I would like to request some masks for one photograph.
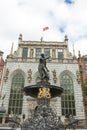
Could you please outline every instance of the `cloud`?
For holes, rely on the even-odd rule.
[[[87,40],[87,19],[86,15],[87,9],[86,4],[87,6],[87,0],[50,0],[43,0],[45,1],[37,0],[38,1],[32,0],[2,0],[4,1],[0,1],[0,46],[0,50],[4,51],[4,57],[10,53],[10,49],[13,41],[14,43],[14,50],[17,49],[18,41],[18,37],[21,32],[23,35],[23,39],[26,40],[37,40],[39,41],[42,35],[45,41],[63,41],[64,39],[64,35],[67,34],[69,39],[69,46],[71,52],[72,50],[72,46],[74,42],[74,44],[76,52],[76,56],[77,54],[80,49],[82,54],[86,54],[86,49],[84,49],[83,44],[87,49],[87,44],[86,46]],[[49,26],[49,30],[44,33],[43,33],[42,29],[46,26]],[[8,48],[5,47],[8,46]]]

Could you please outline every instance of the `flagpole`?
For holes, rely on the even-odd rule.
[[[42,42],[43,40],[43,32],[42,30],[41,35],[40,41]]]
[[[44,33],[44,31],[48,30],[50,28],[47,26],[45,27],[44,27],[42,31],[41,42],[43,41]]]

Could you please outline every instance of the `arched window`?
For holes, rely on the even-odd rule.
[[[22,90],[24,86],[24,78],[21,73],[18,73],[15,75],[14,76],[12,79],[11,89],[10,94],[9,104],[8,113],[11,114],[11,113],[16,114],[21,114],[22,113],[22,109],[23,97],[23,91]]]
[[[60,81],[60,85],[64,90],[63,94],[62,95],[61,100],[62,114],[63,115],[69,114],[76,115],[75,107],[75,103],[74,94],[73,82],[70,76],[66,74],[67,75],[64,75],[62,76]]]

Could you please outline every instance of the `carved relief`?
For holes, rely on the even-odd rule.
[[[29,83],[31,83],[32,77],[32,73],[31,69],[29,69],[28,74],[28,79]]]
[[[56,53],[55,49],[52,49],[52,58],[55,59],[56,57]]]
[[[46,87],[42,88],[39,89],[38,98],[51,98],[50,88],[44,88]]]
[[[80,84],[80,79],[81,81],[80,77],[80,73],[77,69],[76,74],[78,84]]]
[[[6,82],[8,78],[9,73],[9,69],[7,68],[4,75],[4,81]]]
[[[34,50],[32,49],[30,49],[30,58],[33,58]]]
[[[56,70],[54,70],[52,71],[53,75],[53,80],[55,84],[57,80],[56,74]]]

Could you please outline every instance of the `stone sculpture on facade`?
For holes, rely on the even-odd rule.
[[[30,58],[33,58],[34,50],[32,49],[30,49]]]
[[[6,82],[8,78],[9,73],[9,69],[7,68],[5,71],[4,78],[5,83]]]
[[[53,75],[53,80],[55,84],[57,82],[56,71],[56,70],[54,70],[52,71]]]
[[[79,85],[81,82],[80,72],[78,70],[76,71],[77,81]]]
[[[31,69],[29,69],[28,74],[28,79],[29,83],[31,83],[32,77],[32,73]]]

